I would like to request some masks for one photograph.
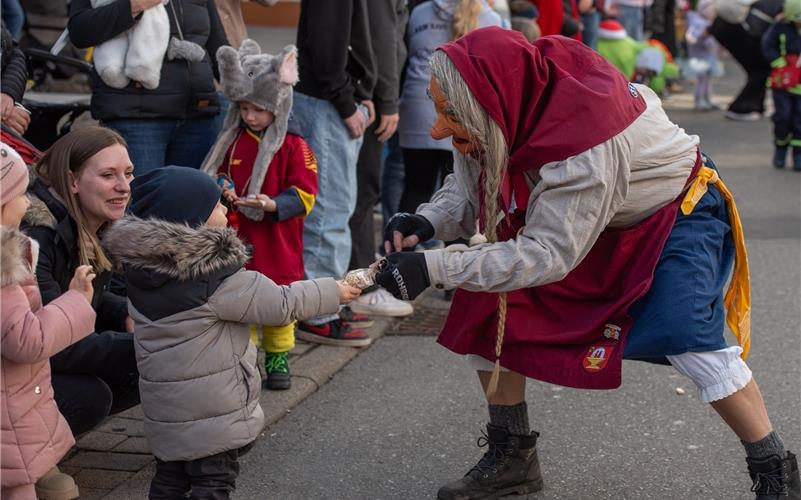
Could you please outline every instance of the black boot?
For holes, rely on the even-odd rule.
[[[801,147],[794,146],[792,149],[793,165],[794,170],[801,171]]]
[[[528,435],[511,435],[506,428],[488,424],[486,434],[478,439],[478,445],[482,447],[488,445],[489,449],[475,466],[461,479],[441,487],[436,498],[440,500],[467,500],[494,499],[513,494],[521,495],[539,491],[543,485],[536,448],[538,433],[534,432]]]
[[[801,479],[799,479],[799,472],[797,460],[794,454],[787,452],[786,457],[782,459],[778,454],[763,458],[746,458],[748,465],[749,474],[753,481],[752,491],[756,493],[756,500],[801,500]]]
[[[776,146],[774,152],[772,163],[774,167],[779,168],[784,168],[787,155],[787,150],[788,150],[787,146]]]

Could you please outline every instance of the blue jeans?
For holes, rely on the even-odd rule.
[[[618,21],[622,24],[625,29],[628,36],[638,41],[642,41],[644,37],[644,15],[643,8],[619,4],[619,14],[617,17]]]
[[[363,138],[352,139],[343,120],[329,101],[294,92],[294,101],[288,130],[303,136],[317,158],[318,174],[318,192],[314,207],[305,220],[303,253],[306,278],[311,279],[326,277],[341,278],[347,271],[351,256],[352,245],[349,222],[355,208],[357,196],[357,162]],[[366,114],[366,108],[360,105],[360,110]],[[317,318],[317,323],[328,318]]]
[[[402,153],[399,144],[399,134],[397,133],[390,138],[385,147],[385,157],[382,165],[381,188],[381,198],[382,212],[385,226],[391,217],[398,212],[400,203],[404,188],[404,182],[405,170]]]
[[[229,109],[233,105],[231,102],[223,93],[218,91],[217,94],[219,102],[219,106],[220,110],[219,114],[214,118],[214,124],[213,126],[215,138],[218,136],[222,129],[226,117]]]
[[[104,121],[102,125],[112,128],[121,134],[128,144],[128,152],[135,169],[134,174],[140,175],[154,169],[169,165],[174,165],[199,168],[217,136],[214,127],[214,117],[184,120],[162,119],[116,119]]]
[[[2,0],[2,19],[11,35],[16,40],[18,40],[25,21],[25,14],[19,0]]]
[[[582,42],[593,49],[597,48],[598,31],[601,18],[601,13],[597,10],[593,10],[591,11],[580,15],[580,16],[583,27],[582,34]]]

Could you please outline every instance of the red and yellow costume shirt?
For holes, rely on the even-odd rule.
[[[299,136],[287,133],[281,148],[276,152],[269,166],[260,192],[269,196],[277,203],[276,213],[266,213],[263,220],[255,221],[231,211],[229,216],[243,241],[252,246],[252,257],[245,267],[264,274],[279,284],[287,284],[304,278],[303,247],[303,230],[304,218],[312,209],[317,191],[317,161],[307,143]],[[261,135],[243,126],[226,152],[223,163],[218,167],[218,173],[232,179],[237,196],[243,197],[247,195],[261,139]]]

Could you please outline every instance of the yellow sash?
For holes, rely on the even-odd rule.
[[[732,195],[720,178],[717,171],[702,165],[688,189],[687,193],[681,204],[681,210],[684,215],[689,215],[708,189],[708,184],[714,184],[724,197],[727,206],[733,238],[736,250],[734,270],[729,286],[724,298],[724,303],[726,310],[726,321],[743,350],[741,357],[746,360],[750,349],[750,323],[751,313],[750,280],[747,255],[741,221]]]

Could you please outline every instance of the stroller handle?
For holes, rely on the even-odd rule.
[[[23,51],[29,58],[47,61],[59,64],[63,64],[75,67],[84,72],[90,73],[93,67],[92,64],[82,60],[65,56],[51,54],[49,51],[35,48],[28,48]]]

